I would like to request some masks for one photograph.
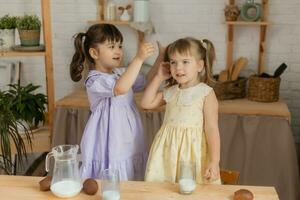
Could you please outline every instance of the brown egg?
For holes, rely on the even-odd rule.
[[[50,189],[51,182],[52,178],[51,176],[47,176],[39,182],[41,192],[42,191],[49,191]]]
[[[252,192],[246,189],[239,189],[241,190],[236,190],[238,191],[234,192],[233,200],[253,200],[254,196]]]
[[[98,185],[96,181],[94,179],[90,178],[88,179],[86,179],[83,184],[83,190],[86,194],[91,195],[93,195],[97,193],[98,189]]]

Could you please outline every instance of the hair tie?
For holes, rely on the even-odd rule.
[[[207,47],[206,49],[206,44],[201,38],[200,42],[202,46],[206,51]]]

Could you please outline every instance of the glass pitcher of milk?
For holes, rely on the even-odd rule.
[[[76,195],[81,191],[82,187],[82,183],[79,174],[79,163],[77,159],[77,155],[79,147],[78,145],[60,145],[53,148],[52,147],[52,151],[47,154],[46,161],[46,171],[49,172],[49,163],[51,157],[55,158],[54,159],[54,165],[52,178],[51,185],[50,189],[54,195],[63,198],[67,198],[72,197]]]

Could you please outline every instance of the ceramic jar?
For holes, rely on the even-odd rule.
[[[149,5],[149,0],[134,0],[134,6],[133,10],[134,14],[134,18],[133,21],[136,22],[143,22],[145,23],[149,21],[150,20]]]

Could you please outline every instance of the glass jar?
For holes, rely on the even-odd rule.
[[[150,20],[149,5],[149,0],[134,0],[134,6],[133,10],[134,14],[134,21],[136,22],[140,22],[145,23],[149,21]]]
[[[108,0],[105,8],[105,14],[104,19],[108,21],[112,21],[117,20],[117,5],[115,1],[113,0]]]

